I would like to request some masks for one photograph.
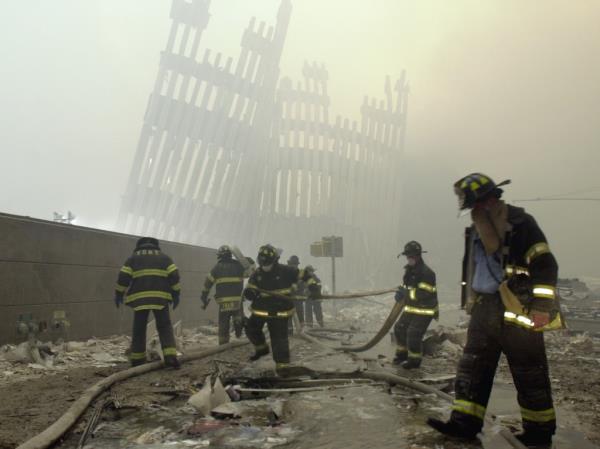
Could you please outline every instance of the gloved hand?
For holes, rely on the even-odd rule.
[[[115,304],[118,309],[120,305],[123,304],[123,295],[119,294],[115,294],[114,299]]]
[[[206,309],[208,305],[210,300],[208,298],[208,293],[207,291],[203,291],[200,298],[203,305],[202,304],[202,309],[204,310]]]
[[[549,324],[550,320],[550,314],[546,312],[538,311],[532,311],[531,314],[531,318],[534,324],[534,328],[539,328]]]
[[[252,302],[260,297],[260,293],[254,289],[248,288],[246,288],[243,293],[244,298]]]
[[[396,302],[403,302],[406,296],[406,289],[407,288],[400,286],[396,292],[394,298]]]
[[[436,309],[433,317],[435,319],[433,320],[439,321],[439,309]]]
[[[173,294],[172,292],[173,302],[173,310],[177,308],[179,304],[180,298],[180,296],[179,292],[174,292]]]

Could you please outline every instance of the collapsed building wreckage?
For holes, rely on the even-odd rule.
[[[558,291],[561,297],[561,308],[566,320],[568,328],[573,332],[585,332],[596,335],[600,335],[600,288],[589,288],[585,282],[577,278],[558,279]]]
[[[280,63],[292,10],[291,0],[283,0],[280,5],[275,26],[267,28],[263,21],[258,27],[253,18],[241,39],[241,51],[237,61],[206,51],[200,60],[201,37],[209,22],[209,0],[174,0],[171,9],[172,25],[146,112],[130,176],[119,213],[118,228],[139,235],[153,235],[159,238],[212,247],[235,241],[245,253],[250,254],[267,241],[300,256],[308,256],[308,244],[320,235],[344,235],[345,253],[353,261],[340,267],[339,278],[349,288],[387,284],[396,276],[395,269],[378,257],[390,247],[399,247],[400,207],[388,207],[401,201],[402,157],[406,125],[408,86],[404,74],[394,82],[386,78],[384,100],[365,98],[360,110],[360,123],[339,116],[331,120],[328,90],[328,73],[323,65],[304,63],[303,80],[295,85],[290,78],[280,76]]]

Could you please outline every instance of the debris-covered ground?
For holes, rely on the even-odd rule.
[[[427,415],[447,416],[450,407],[444,401],[404,389],[366,380],[335,379],[360,370],[383,370],[419,380],[449,392],[466,335],[465,327],[456,325],[465,317],[452,307],[442,308],[442,321],[434,326],[426,342],[427,356],[420,370],[408,372],[390,365],[394,347],[389,336],[369,352],[352,355],[326,348],[362,343],[370,339],[387,316],[391,301],[378,299],[383,305],[367,301],[353,301],[337,307],[335,319],[332,307],[326,307],[326,329],[307,330],[326,346],[312,344],[300,339],[291,339],[294,361],[317,372],[330,374],[327,379],[312,379],[302,376],[294,384],[274,379],[273,364],[270,356],[250,364],[246,361],[252,350],[250,345],[184,364],[180,370],[159,370],[121,382],[100,398],[67,436],[64,447],[78,447],[82,435],[91,430],[88,425],[96,419],[93,431],[87,437],[86,447],[220,447],[341,447],[373,447],[457,449],[471,446],[446,441],[422,424]],[[0,414],[3,418],[0,428],[0,448],[13,447],[40,432],[57,419],[86,388],[114,372],[125,368],[129,337],[119,337],[38,346],[40,357],[31,358],[26,345],[0,347]],[[597,403],[600,387],[597,373],[600,366],[600,348],[598,340],[587,335],[547,334],[547,347],[560,427],[556,448],[587,447],[585,442],[572,443],[584,437],[600,444],[600,407]],[[514,390],[506,363],[502,361],[489,410],[503,425],[518,428],[519,419]],[[181,351],[216,345],[216,328],[208,326],[191,330],[178,330],[178,345]],[[489,428],[483,447],[503,448],[494,428]]]

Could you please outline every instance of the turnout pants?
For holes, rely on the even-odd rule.
[[[269,331],[271,343],[272,355],[277,368],[286,367],[290,362],[290,356],[288,336],[288,324],[289,318],[273,317],[260,317],[255,315],[251,315],[246,326],[246,333],[249,340],[254,345],[257,352],[267,348],[267,345],[263,329],[266,322]]]
[[[467,342],[458,369],[455,385],[455,398],[451,419],[460,425],[476,431],[481,430],[500,355],[503,351],[507,359],[517,392],[517,397],[521,410],[523,429],[527,432],[553,435],[555,431],[556,421],[552,398],[548,366],[542,332],[536,332],[510,324],[505,324],[503,316],[505,309],[498,293],[494,295],[481,295],[478,301],[473,308],[467,336]]]
[[[303,325],[305,320],[304,308],[304,304],[305,300],[294,300],[295,313],[297,314],[300,325]],[[294,321],[291,317],[288,321],[288,334],[293,336],[294,326]]]
[[[132,340],[130,358],[132,364],[146,361],[146,332],[148,319],[150,310],[140,310],[134,312]],[[152,310],[156,321],[156,325],[164,357],[176,357],[177,353],[176,348],[176,344],[170,317],[168,305],[159,310],[156,309]]]
[[[429,315],[422,315],[405,312],[403,312],[400,318],[396,323],[394,327],[394,332],[397,344],[396,354],[406,354],[408,358],[418,359],[422,360],[423,348],[422,339],[433,317]]]
[[[230,340],[231,321],[233,321],[233,326],[237,337],[241,336],[242,330],[242,314],[241,303],[239,308],[230,310],[223,310],[220,306],[218,321],[218,327],[219,345],[227,344]]]
[[[324,325],[322,308],[321,301],[309,299],[305,301],[305,321],[308,326],[313,326],[313,313],[319,326],[323,327]]]

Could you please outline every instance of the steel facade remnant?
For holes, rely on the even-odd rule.
[[[148,104],[129,180],[119,214],[117,228],[128,232],[207,246],[217,246],[225,242],[236,242],[251,255],[261,243],[269,241],[300,253],[317,235],[344,235],[347,256],[361,262],[344,267],[342,277],[364,280],[367,273],[373,283],[378,277],[389,278],[390,270],[380,256],[399,244],[402,155],[406,125],[407,85],[404,73],[394,85],[386,79],[384,101],[366,98],[361,108],[360,124],[338,116],[333,121],[329,114],[330,100],[327,89],[328,73],[323,65],[305,64],[302,72],[303,82],[294,85],[290,78],[280,78],[279,66],[292,10],[291,0],[281,1],[275,26],[267,28],[264,21],[257,26],[254,17],[243,34],[240,54],[236,62],[208,50],[199,58],[200,39],[209,21],[209,0],[174,0],[171,9],[172,24],[166,48],[162,53],[157,79]]]

